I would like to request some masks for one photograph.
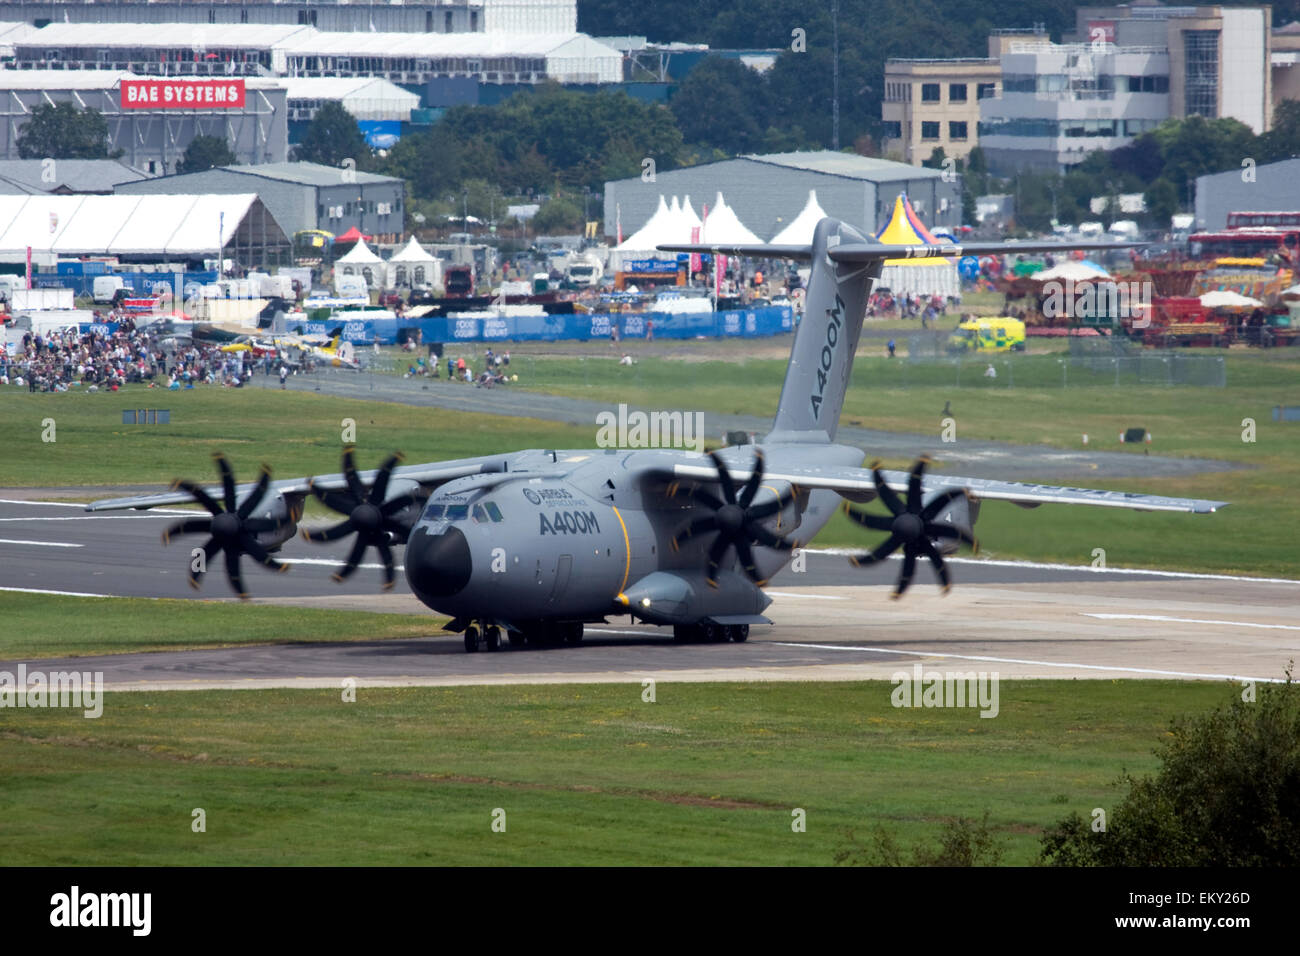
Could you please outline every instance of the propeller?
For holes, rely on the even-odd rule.
[[[717,587],[716,578],[723,556],[729,548],[733,547],[749,580],[761,586],[767,582],[759,577],[751,547],[756,544],[786,552],[799,546],[798,542],[779,537],[759,524],[762,520],[782,511],[797,494],[793,486],[782,496],[756,506],[752,503],[761,485],[764,471],[764,460],[761,452],[756,451],[754,465],[750,477],[737,495],[736,483],[718,453],[710,453],[723,495],[723,500],[699,486],[691,487],[689,495],[695,502],[709,509],[711,513],[696,519],[672,539],[672,548],[677,551],[681,543],[696,535],[719,532],[709,551],[707,580],[712,587]],[[675,481],[667,490],[670,497],[676,496],[678,485]]]
[[[309,485],[311,492],[329,508],[348,517],[343,522],[319,531],[302,530],[305,540],[319,543],[330,542],[355,532],[356,538],[343,567],[331,576],[340,583],[354,573],[368,548],[374,546],[378,551],[384,567],[384,590],[394,587],[395,570],[389,534],[405,540],[411,529],[394,516],[421,500],[416,494],[406,494],[384,501],[393,470],[402,460],[400,453],[391,454],[378,470],[368,492],[355,469],[354,446],[347,446],[343,453],[343,474],[347,486],[345,491],[325,491]]]
[[[185,491],[212,516],[183,520],[169,527],[162,534],[163,543],[168,544],[173,535],[207,533],[211,536],[202,547],[204,559],[200,568],[196,570],[192,562],[189,574],[189,584],[197,590],[208,563],[224,552],[226,573],[232,587],[242,600],[250,596],[244,589],[240,567],[240,554],[247,554],[268,568],[282,572],[288,570],[288,566],[276,560],[256,538],[257,534],[282,528],[284,522],[275,519],[250,517],[267,493],[270,480],[270,466],[262,465],[257,483],[242,503],[237,505],[236,485],[230,464],[223,454],[216,452],[213,457],[221,477],[223,502],[219,502],[193,481],[178,479],[172,483],[172,489]]]
[[[889,532],[889,537],[874,550],[851,557],[850,562],[856,567],[867,566],[883,560],[901,547],[903,551],[903,567],[892,596],[897,599],[908,588],[914,575],[917,557],[924,556],[929,559],[946,593],[951,588],[951,579],[942,555],[931,539],[950,538],[965,542],[978,552],[978,542],[967,532],[952,525],[935,521],[936,516],[951,502],[967,495],[966,489],[951,489],[943,492],[925,505],[922,500],[923,473],[930,460],[927,455],[917,460],[909,475],[906,503],[886,484],[876,461],[871,467],[877,493],[890,512],[891,516],[877,516],[854,510],[845,503],[845,510],[849,518],[859,525],[873,530]]]

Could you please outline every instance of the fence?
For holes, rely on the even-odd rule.
[[[907,388],[939,385],[959,387],[1007,388],[1024,387],[1034,388],[1174,386],[1226,387],[1226,360],[1220,355],[1188,355],[1185,351],[1145,349],[1120,337],[1070,338],[1068,354],[1031,355],[1023,353],[948,353],[945,349],[946,333],[909,335],[905,360],[889,363],[884,378],[876,381],[879,386]]]

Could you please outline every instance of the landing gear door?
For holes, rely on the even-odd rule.
[[[573,558],[571,554],[563,554],[558,557],[557,561],[553,588],[549,597],[549,603],[554,604],[562,598],[568,584],[572,569]]]

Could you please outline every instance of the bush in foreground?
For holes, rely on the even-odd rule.
[[[1288,666],[1285,683],[1245,688],[1231,703],[1203,716],[1173,722],[1169,740],[1156,751],[1163,764],[1155,775],[1138,779],[1125,772],[1117,784],[1130,790],[1107,817],[1104,830],[1094,831],[1092,822],[1074,813],[1043,835],[1041,861],[1056,866],[1294,866],[1300,864],[1300,691]]]

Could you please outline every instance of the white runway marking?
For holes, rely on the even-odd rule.
[[[84,510],[85,503],[76,503],[41,501],[18,499],[0,499],[0,504],[12,504],[16,505],[72,508]],[[143,514],[188,514],[193,512],[181,509],[157,507],[146,510]]]
[[[86,592],[75,592],[52,590],[23,588],[17,587],[4,587],[0,586],[0,591],[37,594],[68,596],[106,598],[114,595]]]
[[[806,598],[824,600],[846,600],[846,598],[841,596],[809,594],[802,594],[791,592],[768,590],[764,592],[771,596],[779,597],[800,598]]]
[[[1077,572],[1082,571],[1100,574],[1152,576],[1197,580],[1213,580],[1233,582],[1300,585],[1300,579],[1253,577],[1207,573],[1184,572],[1150,569],[1122,568],[1103,568],[1086,565],[972,558],[951,557],[945,556],[944,561],[949,563],[1011,568],[1020,568]],[[845,556],[860,554],[860,549],[837,548],[817,549],[807,548],[805,553]],[[901,554],[893,554],[887,560],[902,560]]]
[[[146,520],[157,517],[163,517],[163,513],[147,513],[136,515],[90,515],[74,517],[26,517],[16,518],[12,517],[0,518],[0,522],[19,523],[50,522],[78,522],[92,520]],[[209,516],[207,511],[176,511],[167,514],[181,514],[193,516]]]
[[[24,545],[35,546],[71,548],[81,548],[86,546],[83,544],[39,541],[16,539],[0,539],[0,544]]]
[[[1226,674],[1211,674],[1132,667],[1075,663],[956,654],[947,652],[916,649],[908,650],[847,645],[827,645],[792,642],[770,642],[783,646],[828,650],[851,651],[912,656],[925,656],[997,663],[1006,663],[1059,668],[1071,668],[1102,671],[1136,673],[1183,678],[1200,679],[1281,683],[1284,679],[1256,677]]]
[[[297,564],[339,567],[346,563],[346,558],[332,559],[286,558],[280,557],[279,562],[286,564]],[[360,569],[383,569],[383,563],[363,563],[356,565]],[[404,571],[404,565],[394,564],[394,571]]]
[[[1124,614],[1110,613],[1090,613],[1084,612],[1083,616],[1102,619],[1121,620],[1133,620],[1212,625],[1222,625],[1240,627],[1300,631],[1300,626],[1246,622],[1212,619],[1193,619],[1159,615]]]

